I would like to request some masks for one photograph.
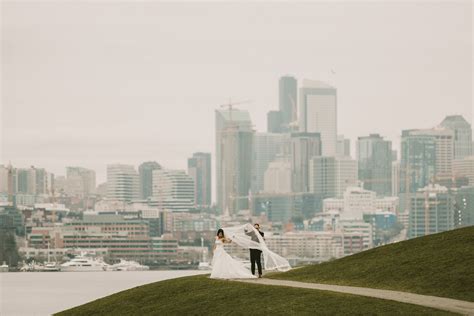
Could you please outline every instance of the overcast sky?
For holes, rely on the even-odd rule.
[[[278,108],[278,77],[291,73],[300,81],[304,78],[326,80],[338,88],[338,132],[354,140],[359,136],[377,132],[391,139],[398,149],[402,129],[431,127],[440,123],[446,114],[461,114],[472,123],[472,5],[470,1],[421,3],[340,3],[336,4],[283,2],[277,3],[200,3],[174,4],[143,2],[117,3],[107,1],[96,4],[87,1],[47,2],[2,1],[1,55],[2,97],[2,162],[11,161],[16,167],[39,166],[57,174],[64,174],[66,165],[77,165],[96,169],[99,183],[105,179],[106,163],[129,163],[137,165],[142,161],[155,160],[169,168],[186,168],[186,159],[195,151],[214,151],[214,110],[231,98],[236,101],[250,99],[254,102],[239,107],[249,110],[257,131],[266,131],[266,112]]]

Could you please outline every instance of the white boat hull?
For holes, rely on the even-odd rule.
[[[96,266],[98,267],[91,266],[61,266],[60,270],[63,272],[93,272],[106,271],[105,267]]]

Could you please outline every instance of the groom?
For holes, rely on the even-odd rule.
[[[259,249],[252,249],[251,247],[250,251],[251,271],[254,276],[255,274],[255,264],[257,264],[259,276],[257,277],[261,278],[262,276],[261,254],[263,252]],[[250,236],[252,241],[259,243],[260,243],[259,239],[255,232],[252,230],[253,231],[249,231],[245,230],[246,235]],[[254,223],[254,227],[262,237],[263,238],[264,237],[264,233],[260,231],[260,227],[258,223]]]

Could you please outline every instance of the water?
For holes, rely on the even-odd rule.
[[[4,316],[31,315],[49,315],[123,290],[153,282],[185,276],[210,272],[182,270],[179,271],[138,271],[116,272],[58,272],[0,273],[0,315]]]

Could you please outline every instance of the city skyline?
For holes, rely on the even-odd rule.
[[[230,97],[236,102],[249,99],[254,101],[238,107],[249,111],[258,132],[265,132],[267,111],[278,109],[278,79],[287,74],[297,78],[299,89],[304,78],[325,81],[338,89],[338,132],[351,140],[353,158],[356,138],[376,133],[386,137],[400,153],[401,130],[415,128],[428,128],[440,123],[446,115],[461,114],[472,125],[471,66],[471,12],[469,3],[415,5],[406,3],[381,6],[366,5],[280,4],[267,8],[270,14],[258,21],[251,12],[264,8],[258,4],[213,4],[215,15],[207,22],[181,9],[188,8],[194,13],[204,11],[206,7],[180,4],[117,5],[103,14],[100,6],[71,4],[42,4],[23,6],[18,2],[3,4],[2,21],[2,141],[1,164],[10,162],[19,167],[37,166],[61,176],[69,164],[96,170],[98,183],[105,181],[106,165],[111,163],[138,164],[153,159],[169,169],[186,169],[188,155],[199,151],[210,152],[215,157],[213,112]],[[384,23],[376,33],[370,26],[380,19],[397,20],[402,15],[406,23],[396,28]],[[91,52],[78,52],[75,45],[91,45],[97,48],[97,60]],[[140,12],[140,22],[132,14],[126,15],[122,25],[116,24],[127,9]],[[200,26],[193,30],[180,23],[186,19]],[[169,52],[184,51],[196,48],[195,56],[184,52],[172,57]],[[400,51],[399,45],[411,45],[410,55]],[[450,44],[448,51],[435,49],[447,40]],[[151,33],[160,40],[160,45],[146,39]],[[62,13],[50,18],[51,7]],[[196,39],[208,44],[197,49]],[[217,23],[222,26],[221,32],[211,28]],[[417,25],[422,14],[425,25]],[[373,120],[367,125],[367,112]],[[74,32],[74,42],[67,32]],[[230,17],[235,12],[240,14],[238,18]],[[227,48],[222,47],[221,40],[228,44]],[[345,54],[348,47],[354,54]],[[313,40],[306,39],[310,31]],[[160,20],[160,14],[169,17]],[[295,53],[293,47],[302,47]]]
[[[0,315],[73,314],[246,314],[251,309],[266,314],[412,314],[469,313],[474,310],[474,82],[474,0],[370,1],[357,0],[237,1],[50,1],[0,0],[0,273]],[[319,289],[322,275],[325,289]]]

